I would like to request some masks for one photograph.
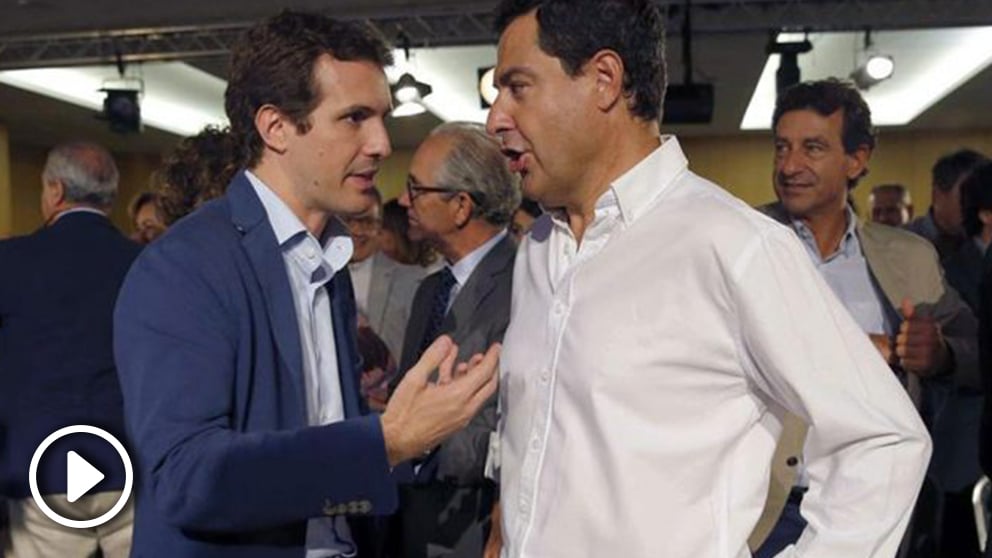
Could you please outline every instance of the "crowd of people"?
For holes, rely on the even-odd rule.
[[[984,412],[992,343],[992,160],[969,148],[947,154],[933,164],[931,207],[918,217],[905,184],[874,185],[864,220],[851,201],[878,147],[870,109],[855,86],[835,78],[796,84],[778,93],[770,137],[773,203],[755,209],[693,171],[675,136],[663,135],[659,125],[666,78],[662,13],[648,0],[504,0],[496,11],[498,94],[485,125],[452,121],[436,127],[415,150],[402,195],[385,201],[375,185],[377,169],[392,150],[384,122],[392,106],[383,68],[392,62],[389,47],[366,25],[289,10],[253,26],[234,48],[225,104],[231,126],[183,139],[130,207],[130,239],[108,220],[119,178],[111,153],[97,144],[77,141],[52,148],[41,177],[44,226],[32,235],[0,241],[0,474],[5,558],[158,556],[364,558],[805,556],[911,558],[992,556],[980,543],[971,491],[992,465],[992,414]],[[127,510],[102,528],[71,529],[49,522],[30,495],[27,464],[41,439],[70,424],[96,424],[124,441],[135,462],[137,489]],[[95,493],[67,503],[64,460],[41,481],[46,501],[77,517],[117,500],[125,481],[112,474]]]

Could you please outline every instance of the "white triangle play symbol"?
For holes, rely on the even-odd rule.
[[[68,502],[73,503],[85,494],[102,480],[105,478],[105,475],[80,456],[76,451],[69,451],[67,455],[67,498]]]

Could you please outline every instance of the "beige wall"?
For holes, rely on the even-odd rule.
[[[902,183],[909,188],[918,214],[925,212],[930,203],[930,170],[937,157],[962,147],[970,147],[992,156],[992,130],[908,132],[882,129],[877,146],[869,165],[869,173],[854,191],[855,202],[863,215],[866,210],[868,194],[874,185],[892,182]],[[771,184],[772,144],[770,132],[723,137],[687,138],[680,141],[695,172],[725,187],[749,203],[755,205],[775,200]]]
[[[10,145],[10,158],[9,162],[11,191],[11,233],[15,235],[27,234],[37,229],[42,224],[39,205],[41,184],[41,176],[48,148],[18,145]],[[149,176],[162,160],[159,155],[137,154],[114,154],[120,173],[119,193],[110,217],[120,229],[126,233],[131,233],[130,223],[127,213],[127,207],[131,200],[141,191],[147,188]],[[0,158],[0,176],[5,167]],[[0,227],[0,235],[4,231]]]
[[[962,131],[910,132],[882,129],[879,144],[870,164],[870,173],[855,190],[855,199],[862,214],[867,208],[867,197],[871,186],[885,182],[901,182],[909,187],[915,202],[917,214],[923,213],[929,205],[930,168],[938,156],[961,147],[970,147],[992,155],[992,129]],[[771,166],[772,148],[769,132],[729,136],[685,138],[680,140],[695,172],[725,187],[747,202],[755,205],[775,200],[771,185]],[[41,221],[38,206],[40,191],[40,175],[44,164],[46,149],[9,143],[5,130],[0,126],[0,236],[29,233],[38,227]],[[120,193],[111,218],[124,232],[131,232],[126,206],[137,193],[147,188],[148,178],[160,162],[160,156],[144,154],[116,154],[121,173]],[[393,153],[382,166],[377,182],[386,200],[398,197],[402,192],[413,150],[402,150]]]

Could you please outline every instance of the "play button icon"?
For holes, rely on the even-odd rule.
[[[67,498],[68,502],[73,503],[104,479],[105,475],[74,451],[69,451],[67,455]]]
[[[133,487],[133,470],[129,457],[120,441],[106,431],[96,427],[87,425],[74,425],[59,429],[45,438],[35,451],[30,464],[29,475],[29,485],[34,501],[47,517],[65,527],[84,529],[94,528],[108,522],[125,508]],[[116,451],[122,461],[124,473],[124,485],[118,500],[111,508],[98,517],[82,520],[65,517],[54,511],[42,496],[38,481],[39,464],[46,450],[55,442],[67,436],[77,434],[87,434],[99,437]],[[65,453],[66,459],[66,500],[70,503],[74,503],[86,495],[106,477],[104,473],[76,451],[70,450]]]

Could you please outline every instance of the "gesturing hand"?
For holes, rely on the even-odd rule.
[[[381,418],[388,459],[392,466],[422,454],[468,424],[480,408],[496,391],[498,380],[497,374],[500,344],[493,344],[484,355],[475,355],[466,363],[455,364],[459,349],[448,336],[441,336],[430,345],[421,358],[407,373],[395,390]],[[436,369],[438,373],[436,383],[428,380]]]

